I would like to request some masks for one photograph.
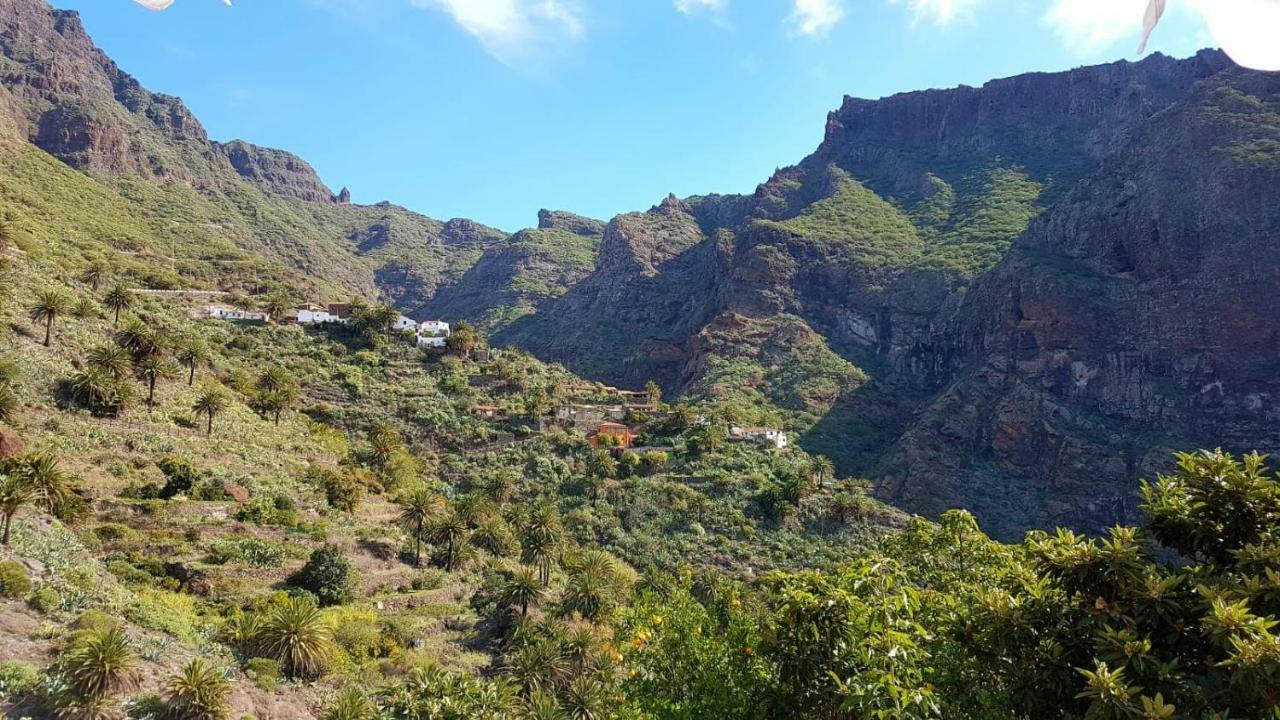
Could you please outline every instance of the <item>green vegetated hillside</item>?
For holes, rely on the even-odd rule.
[[[3,225],[0,380],[0,700],[8,717],[375,718],[911,718],[1274,717],[1280,709],[1274,577],[1279,570],[1280,482],[1262,459],[1207,452],[1179,457],[1177,470],[1143,487],[1145,523],[1100,539],[1036,532],[1016,546],[991,541],[967,512],[949,512],[937,524],[904,516],[866,496],[862,482],[839,478],[830,462],[802,452],[726,443],[726,430],[752,411],[757,399],[731,396],[687,404],[636,404],[627,417],[645,449],[591,448],[581,430],[550,428],[557,406],[622,403],[626,398],[516,350],[488,351],[480,333],[460,325],[444,352],[427,353],[384,328],[389,308],[362,304],[352,325],[314,328],[268,323],[239,324],[201,318],[200,302],[130,293],[129,256],[64,247],[15,218]]]

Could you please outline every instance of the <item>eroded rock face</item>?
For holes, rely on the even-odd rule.
[[[224,156],[241,176],[263,185],[276,192],[312,203],[326,203],[335,201],[333,193],[320,179],[312,167],[300,158],[288,152],[260,147],[237,140],[226,144],[214,143],[215,149]]]
[[[1023,518],[1096,530],[1134,517],[1136,479],[1168,466],[1170,450],[1224,445],[1236,451],[1280,449],[1280,308],[1271,300],[1280,286],[1280,156],[1271,150],[1280,139],[1280,78],[1233,70],[1199,85],[1187,101],[1145,123],[1101,168],[1031,226],[1002,263],[973,287],[941,336],[963,347],[951,380],[889,456],[885,494],[927,512],[970,502],[976,486],[988,500],[983,507],[1010,534],[1026,524]],[[972,466],[938,473],[947,456],[976,460]]]

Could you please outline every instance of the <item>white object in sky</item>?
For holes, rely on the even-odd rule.
[[[157,11],[161,11],[167,9],[175,0],[135,0],[137,3],[150,10]],[[227,6],[232,6],[232,0],[223,0]]]
[[[1239,65],[1257,70],[1280,71],[1280,0],[1210,0],[1199,4],[1217,44]],[[1147,41],[1164,12],[1168,0],[1151,0],[1144,19],[1144,31],[1140,52],[1145,51]]]

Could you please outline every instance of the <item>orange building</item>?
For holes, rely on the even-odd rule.
[[[609,448],[631,448],[638,437],[628,426],[618,423],[603,423],[597,426],[596,430],[588,439],[589,444],[594,448],[604,447]]]

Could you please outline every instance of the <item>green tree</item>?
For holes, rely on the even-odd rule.
[[[120,315],[121,311],[132,309],[135,304],[135,297],[131,290],[126,286],[122,284],[116,284],[109,290],[103,298],[102,305],[113,312],[113,324],[119,325]]]
[[[353,599],[358,578],[355,571],[345,554],[340,548],[332,545],[326,545],[313,551],[305,565],[287,579],[289,584],[306,590],[316,596],[322,606],[344,605]]]
[[[459,564],[461,557],[469,536],[469,529],[466,523],[458,513],[451,508],[434,516],[425,528],[425,538],[432,544],[438,546],[445,571],[452,572]]]
[[[88,352],[86,358],[89,366],[104,373],[114,379],[121,380],[131,375],[133,371],[133,359],[129,352],[120,346],[113,344],[107,344],[95,347]]]
[[[176,720],[224,720],[230,711],[229,698],[232,686],[220,670],[200,659],[195,659],[185,665],[180,671],[168,680],[167,708]]]
[[[649,380],[645,386],[644,391],[650,404],[655,405],[661,404],[663,395],[661,387],[654,380]]]
[[[193,403],[192,410],[199,416],[205,416],[207,420],[207,434],[212,435],[214,418],[230,407],[230,399],[224,390],[217,386],[210,386],[204,390]]]
[[[540,580],[544,587],[550,583],[551,565],[555,558],[563,541],[563,529],[558,512],[549,504],[543,504],[534,509],[525,519],[521,531],[521,562],[538,567]]]
[[[564,593],[560,603],[561,614],[577,613],[585,619],[595,622],[609,617],[618,607],[626,590],[626,585],[617,561],[607,553],[601,550],[590,549],[580,551],[568,559],[565,565],[567,577]]]
[[[155,392],[157,384],[160,380],[176,377],[179,373],[179,369],[171,358],[160,355],[151,354],[143,357],[134,365],[134,371],[136,376],[148,389],[147,403],[150,407],[155,405]]]
[[[72,305],[72,301],[66,293],[58,289],[49,289],[38,292],[33,302],[28,308],[29,316],[34,323],[41,323],[45,326],[44,347],[50,347],[54,325],[57,318],[70,312]]]
[[[51,455],[42,453],[0,461],[0,513],[3,517],[3,532],[0,536],[0,545],[8,545],[10,540],[12,520],[21,508],[27,506],[37,506],[53,514],[72,494],[70,477],[61,468],[57,459]]]
[[[93,292],[97,292],[101,283],[110,275],[110,267],[102,258],[95,258],[85,268],[80,277],[81,281],[90,285]]]
[[[188,370],[188,387],[193,386],[196,373],[199,368],[211,364],[212,356],[207,344],[199,340],[187,340],[178,344],[175,350],[175,356],[180,365]]]
[[[826,488],[826,483],[834,479],[835,469],[834,463],[830,459],[825,456],[819,455],[813,459],[811,466],[811,471],[815,478],[816,485],[820,489]]]
[[[94,365],[91,365],[84,370],[72,375],[67,384],[70,397],[75,401],[96,415],[105,416],[116,416],[123,412],[132,396],[132,386],[125,381]]]
[[[540,603],[545,593],[544,587],[536,570],[527,566],[519,566],[513,570],[503,583],[500,594],[501,603],[509,607],[520,607],[521,616],[527,616],[529,608]]]
[[[414,566],[421,566],[421,545],[424,539],[425,529],[437,514],[443,511],[444,505],[442,497],[425,486],[414,488],[397,499],[399,510],[397,521],[400,527],[409,534],[414,543]]]
[[[289,297],[283,293],[273,293],[264,298],[260,309],[267,314],[273,322],[280,322],[293,307],[293,303]]]

